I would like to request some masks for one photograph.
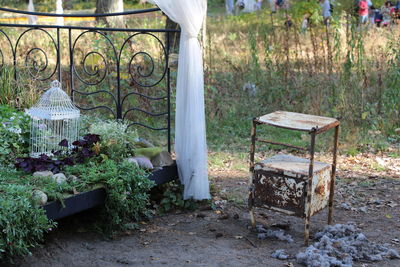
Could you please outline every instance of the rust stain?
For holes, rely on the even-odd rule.
[[[268,118],[269,122],[270,121],[276,122],[282,120],[280,119],[282,118],[276,116]]]
[[[320,185],[315,188],[315,193],[319,195],[322,195],[322,197],[325,193],[325,187],[324,185]]]
[[[292,212],[299,216],[302,216],[305,202],[305,183],[303,179],[298,179],[284,176],[283,174],[262,170],[256,170],[254,179],[255,191],[255,196],[254,203],[256,206],[269,205],[267,206],[282,208]]]
[[[319,121],[315,121],[301,120],[295,120],[298,122],[306,125],[313,124],[317,124],[315,125],[319,124],[323,124],[323,123]]]

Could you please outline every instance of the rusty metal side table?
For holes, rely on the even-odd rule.
[[[333,214],[333,202],[336,172],[339,128],[340,123],[338,119],[298,113],[282,111],[277,111],[254,119],[251,134],[250,165],[251,178],[249,196],[249,208],[252,225],[254,228],[256,223],[254,213],[254,206],[263,207],[293,215],[305,218],[305,230],[304,237],[306,245],[308,246],[310,222],[311,216],[329,205],[328,218],[328,224],[332,224]],[[257,125],[266,125],[298,131],[308,132],[310,135],[310,147],[306,148],[267,140],[261,140],[256,137]],[[310,155],[310,159],[305,159],[288,155],[276,155],[264,161],[255,164],[254,160],[256,145],[256,141],[308,151]],[[333,149],[333,154],[332,165],[314,160],[316,136],[333,128],[335,129]]]

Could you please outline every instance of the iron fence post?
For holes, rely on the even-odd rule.
[[[170,45],[170,33],[166,31],[166,38],[167,42],[166,47],[167,53],[166,57],[167,75],[167,113],[167,128],[168,142],[168,152],[171,152],[171,98],[170,71],[169,63]]]

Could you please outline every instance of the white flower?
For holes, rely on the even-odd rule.
[[[7,128],[7,130],[13,133],[20,134],[22,133],[22,130],[18,127],[19,128],[10,127],[12,128]]]

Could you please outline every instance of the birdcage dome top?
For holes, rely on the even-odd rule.
[[[44,93],[36,104],[25,112],[29,115],[29,116],[40,119],[56,120],[77,118],[80,116],[80,112],[78,108],[73,104],[69,96],[61,88],[61,83],[56,80],[51,83],[51,88]]]

